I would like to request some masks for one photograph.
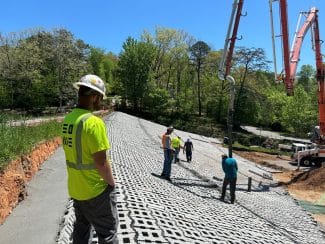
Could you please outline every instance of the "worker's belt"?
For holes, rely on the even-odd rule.
[[[79,122],[77,126],[76,133],[76,154],[77,162],[71,162],[67,160],[66,161],[67,167],[72,168],[78,170],[91,170],[96,169],[95,164],[93,163],[83,163],[82,156],[82,144],[81,139],[82,135],[83,125],[87,119],[91,117],[92,115],[93,114],[89,113],[85,115],[84,115]]]

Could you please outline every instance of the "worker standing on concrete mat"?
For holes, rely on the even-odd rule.
[[[173,147],[175,151],[174,152],[174,163],[180,162],[179,161],[179,154],[181,147],[181,137],[179,136],[175,136],[177,137],[173,137],[172,140],[172,147]]]
[[[161,177],[169,181],[171,181],[170,177],[171,171],[171,165],[173,157],[174,151],[171,141],[171,136],[170,136],[173,131],[173,127],[169,126],[171,127],[168,127],[166,132],[162,135],[162,145],[164,152],[164,160],[163,171],[161,175]]]
[[[184,145],[183,150],[183,155],[185,151],[186,153],[187,162],[191,162],[192,160],[192,151],[194,150],[193,145],[193,144],[190,140],[189,138],[188,138]]]
[[[107,159],[106,151],[110,148],[105,125],[103,120],[92,114],[93,111],[99,110],[102,99],[106,99],[104,82],[97,76],[93,75],[86,75],[73,85],[78,89],[78,105],[69,114],[65,116],[62,126],[63,149],[65,153],[68,176],[68,190],[69,194],[74,201],[74,205],[76,220],[74,225],[73,240],[73,244],[87,244],[90,236],[90,227],[93,226],[98,236],[98,243],[118,243],[116,236],[117,230],[117,213],[115,196],[113,193],[115,184],[109,159]]]
[[[234,203],[235,199],[235,192],[236,188],[237,174],[238,168],[236,160],[233,158],[228,157],[226,154],[223,154],[222,157],[222,168],[225,174],[225,176],[223,182],[222,191],[220,199],[222,201],[224,201],[226,192],[227,185],[229,184],[230,186],[230,200],[232,204]]]

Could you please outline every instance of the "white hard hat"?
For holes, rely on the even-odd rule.
[[[79,86],[85,86],[90,88],[98,92],[103,95],[103,99],[107,99],[105,92],[106,92],[105,84],[101,78],[95,75],[90,74],[84,76],[77,82],[72,85],[77,89],[79,89]]]

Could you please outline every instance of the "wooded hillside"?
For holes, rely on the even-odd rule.
[[[183,31],[159,27],[152,33],[144,31],[139,39],[130,36],[122,45],[122,51],[117,55],[97,47],[93,47],[81,40],[75,38],[73,34],[67,29],[41,30],[32,30],[0,36],[0,109],[18,109],[36,113],[47,107],[73,107],[76,101],[76,92],[71,84],[76,81],[84,74],[91,73],[98,75],[107,82],[108,94],[119,108],[127,108],[139,113],[147,113],[153,117],[164,116],[175,116],[183,119],[189,116],[209,117],[221,124],[226,124],[229,91],[227,82],[218,79],[218,66],[221,56],[221,50],[215,50],[202,40],[198,40]],[[269,63],[263,49],[250,47],[237,47],[235,53],[231,75],[236,79],[236,92],[234,121],[235,125],[247,124],[266,127],[275,127],[292,132],[298,136],[304,136],[317,122],[317,111],[316,84],[313,65],[303,65],[298,73],[295,95],[291,97],[286,96],[283,84],[275,84],[274,75],[269,69]]]

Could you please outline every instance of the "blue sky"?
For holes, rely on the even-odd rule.
[[[233,0],[90,0],[30,0],[26,1],[11,0],[1,2],[0,33],[7,34],[11,32],[17,32],[31,28],[42,27],[48,30],[55,28],[63,27],[71,31],[75,36],[94,46],[99,47],[117,54],[121,51],[122,45],[128,36],[138,38],[145,29],[151,32],[158,26],[182,30],[199,40],[205,41],[215,50],[223,48],[232,6]],[[243,13],[247,12],[247,17],[242,17],[238,33],[243,39],[236,42],[236,46],[255,47],[265,48],[268,60],[272,61],[272,49],[269,10],[268,0],[244,0]],[[300,11],[308,11],[313,5],[319,9],[320,37],[325,40],[325,0],[287,0],[288,6],[290,40],[292,40]],[[305,64],[315,65],[314,53],[311,49],[310,35],[307,35],[302,48],[300,65]],[[281,69],[281,46],[277,46],[278,68]],[[280,18],[277,9],[278,2],[273,3],[275,19]],[[276,34],[280,34],[277,20],[275,22]],[[325,45],[322,46],[323,52],[325,54]],[[280,43],[279,37],[276,43]]]

